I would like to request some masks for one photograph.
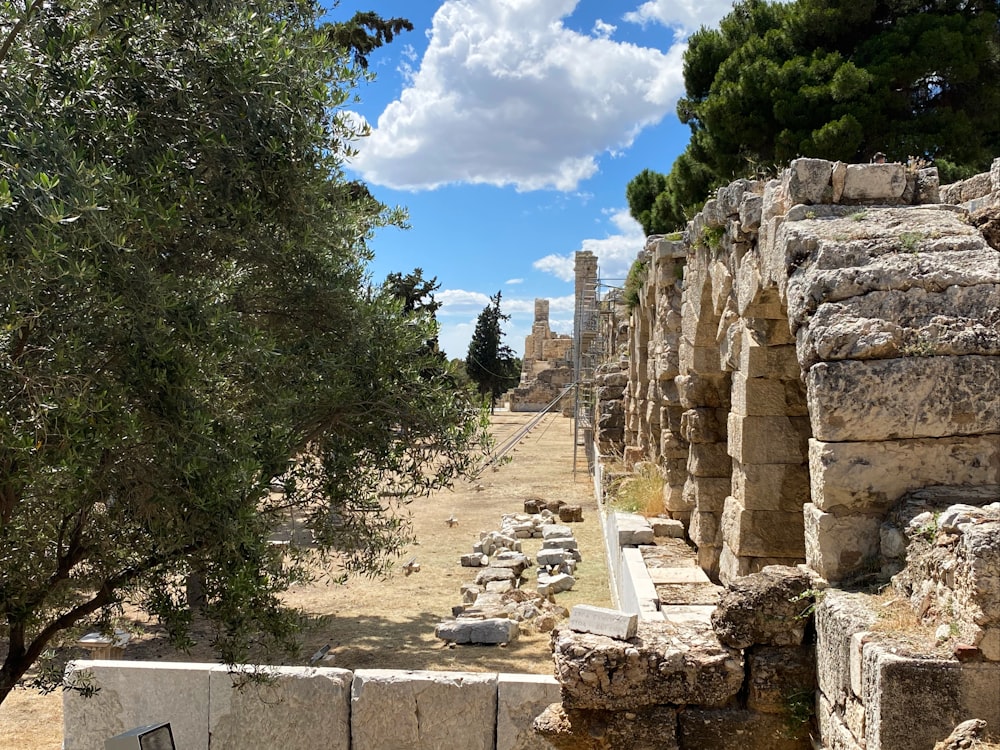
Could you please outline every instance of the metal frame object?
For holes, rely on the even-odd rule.
[[[135,728],[105,740],[105,750],[176,750],[171,728],[169,723],[158,723]]]

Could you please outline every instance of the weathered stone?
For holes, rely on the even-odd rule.
[[[500,673],[497,677],[497,729],[496,750],[551,750],[551,746],[534,732],[532,725],[535,718],[549,705],[560,700],[560,688],[558,682],[549,675],[517,674]]]
[[[891,359],[872,361],[842,361],[816,364],[809,370],[807,382],[812,434],[816,439],[830,442],[864,441],[980,434],[1000,431],[1000,357],[964,356]]]
[[[461,556],[460,563],[462,567],[482,567],[489,564],[489,558],[487,555],[480,553],[474,553]]]
[[[460,644],[493,644],[508,643],[517,640],[519,633],[518,623],[512,620],[500,618],[493,618],[481,619],[461,617],[455,620],[442,622],[435,628],[435,636],[439,639]]]
[[[485,590],[483,586],[479,585],[466,583],[461,585],[461,592],[463,604],[471,604],[475,602],[478,595],[482,593]]]
[[[754,194],[744,194],[739,207],[739,219],[744,231],[755,231],[760,227],[763,204],[763,196]]]
[[[876,614],[869,608],[863,595],[847,593],[829,588],[816,598],[815,615],[817,638],[817,678],[819,688],[833,706],[843,707],[848,697],[853,692],[851,687],[852,637],[856,633],[869,631],[877,619]]]
[[[540,508],[543,504],[543,501],[536,499],[526,499],[523,504],[524,512],[528,514],[535,514],[539,512]]]
[[[742,507],[734,497],[728,497],[722,517],[722,535],[725,542],[736,556],[797,558],[805,556],[805,542],[803,534],[802,515],[800,511],[749,510]]]
[[[542,539],[573,537],[573,532],[568,526],[555,524],[546,524],[541,527]]]
[[[810,502],[803,507],[805,530],[806,560],[810,567],[823,577],[831,581],[842,581],[876,559],[880,545],[880,517],[868,515],[844,515],[840,516],[822,511]]]
[[[638,623],[638,614],[587,605],[576,605],[570,610],[569,628],[577,632],[590,633],[625,640],[635,637]]]
[[[570,590],[575,584],[575,578],[569,574],[561,573],[554,575],[539,574],[537,588],[538,593],[544,596],[551,594],[555,594]]]
[[[806,460],[809,434],[809,418],[802,416],[744,416],[731,412],[728,419],[728,454],[742,464],[777,464],[781,463],[800,464]]]
[[[812,746],[809,740],[809,724],[805,722],[791,725],[787,717],[736,709],[715,709],[689,708],[679,714],[679,738],[681,748],[723,750],[810,750]]]
[[[744,416],[808,416],[805,390],[799,381],[797,374],[795,380],[784,380],[762,377],[748,378],[740,372],[733,374],[732,391],[732,413]]]
[[[537,552],[536,560],[540,566],[558,566],[568,559],[572,559],[572,555],[568,550],[557,548],[543,548]]]
[[[690,475],[698,477],[729,477],[732,470],[732,461],[725,442],[710,444],[691,444],[689,451],[687,467]]]
[[[208,731],[211,747],[226,750],[241,750],[245,748],[274,749],[287,747],[290,737],[300,747],[318,747],[346,750],[350,747],[350,709],[352,672],[341,669],[290,667],[266,667],[267,682],[254,685],[252,689],[242,689],[236,675],[243,671],[249,672],[258,668],[245,668],[234,674],[228,668],[214,669],[209,673],[209,720]],[[316,721],[316,708],[322,705],[323,721]]]
[[[817,204],[830,203],[832,199],[832,190],[831,177],[833,164],[826,160],[810,158],[800,158],[792,161],[789,167],[782,174],[782,188],[790,205],[799,204]]]
[[[971,719],[961,723],[953,730],[949,736],[934,746],[934,750],[965,750],[983,744],[986,739],[986,732],[987,722],[980,719]]]
[[[387,748],[406,748],[410,750],[437,750],[448,747],[459,747],[471,750],[493,750],[495,741],[497,709],[497,678],[495,674],[378,670],[357,670],[354,677],[351,706],[351,750],[383,750]]]
[[[627,748],[631,750],[678,750],[675,729],[677,718],[675,709],[662,706],[628,712],[566,708],[564,704],[556,703],[547,708],[534,722],[535,731],[557,750],[611,750]]]
[[[1000,484],[1000,443],[995,434],[950,438],[834,443],[810,440],[809,455],[812,502],[823,511],[884,513],[907,492],[930,485],[977,485]]]
[[[648,522],[642,515],[618,512],[614,514],[619,546],[623,547],[654,543],[654,537],[652,529]]]
[[[685,534],[684,524],[679,520],[660,518],[654,518],[649,521],[655,537],[684,538]]]
[[[727,584],[740,577],[760,572],[768,566],[794,567],[802,563],[802,557],[787,558],[777,557],[755,557],[735,555],[727,544],[723,542],[718,564],[718,578],[723,584]]]
[[[558,515],[559,519],[564,523],[576,523],[584,521],[582,506],[578,505],[566,505],[559,508]]]
[[[704,407],[699,409],[690,409],[683,412],[681,419],[681,435],[688,443],[714,443],[725,441],[726,435],[725,410]],[[720,411],[722,418],[720,422]]]
[[[794,464],[754,464],[744,465],[734,461],[732,480],[732,496],[736,498],[744,509],[758,511],[788,511],[801,513],[801,508],[810,498],[809,476],[807,467]]]
[[[485,584],[485,590],[488,592],[499,593],[501,594],[513,590],[513,583],[509,579],[504,581],[490,581]]]
[[[562,549],[567,550],[579,548],[579,543],[574,537],[551,537],[548,539],[543,540],[542,549]]]
[[[706,512],[696,511],[692,513],[689,531],[693,543],[700,549],[707,545],[721,545],[723,540],[721,525],[721,512]]]
[[[917,287],[901,290],[872,291],[861,296],[820,304],[806,325],[799,329],[797,335],[798,360],[806,370],[818,361],[863,360],[901,357],[908,353],[930,356],[979,354],[984,355],[1000,355],[1000,308],[994,302],[1000,294],[1000,277],[992,282],[970,286],[951,285],[941,290],[929,290]]]
[[[712,512],[721,513],[724,507],[726,497],[731,494],[732,482],[729,476],[721,477],[688,476],[685,482],[683,493],[686,503],[690,509],[700,512]],[[734,467],[734,463],[730,460],[729,465]]]
[[[489,564],[491,568],[510,569],[515,578],[519,577],[526,569],[532,565],[531,561],[523,553],[512,551],[500,552],[492,557]],[[477,583],[480,582],[477,575]]]
[[[812,705],[816,686],[816,672],[815,653],[812,646],[782,647],[755,646],[745,656],[749,668],[747,708],[765,713],[787,715],[793,706]]]
[[[887,163],[885,164],[852,164],[847,166],[845,180],[841,198],[844,203],[857,202],[871,202],[892,203],[901,199],[906,184],[905,169],[904,165]]]
[[[488,582],[495,581],[514,581],[517,577],[511,568],[504,568],[488,567],[481,570],[476,576],[475,583],[480,586],[485,586]]]
[[[75,660],[67,665],[63,684],[71,685],[83,678],[98,691],[92,695],[84,696],[78,690],[63,691],[63,747],[69,750],[91,750],[104,747],[104,740],[134,727],[149,724],[151,717],[166,717],[170,722],[173,736],[179,747],[195,750],[208,750],[208,738],[205,730],[209,723],[209,673],[204,664],[173,663],[151,664],[140,662]]]
[[[563,702],[567,707],[624,710],[665,703],[680,704],[722,705],[735,695],[742,683],[743,672],[742,657],[739,651],[722,646],[709,627],[696,623],[687,623],[682,630],[669,623],[640,623],[636,637],[628,641],[564,630],[553,637],[553,647],[557,678],[563,686]]]
[[[712,625],[721,642],[734,648],[746,648],[752,645],[797,646],[802,643],[812,604],[812,578],[801,569],[768,566],[759,573],[739,578],[729,584],[712,618]]]

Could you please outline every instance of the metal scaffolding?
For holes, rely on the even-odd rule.
[[[573,353],[574,357],[574,378],[576,385],[574,408],[574,473],[576,472],[578,447],[584,445],[590,470],[593,465],[593,425],[595,403],[594,372],[600,361],[600,354],[603,348],[599,333],[598,264],[596,256],[587,250],[575,254],[575,297]]]

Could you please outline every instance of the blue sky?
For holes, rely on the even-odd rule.
[[[448,356],[464,358],[478,315],[492,294],[502,290],[502,310],[513,317],[505,327],[507,344],[520,353],[532,322],[535,297],[550,299],[552,329],[572,333],[573,253],[589,249],[599,256],[602,279],[617,286],[643,244],[642,231],[628,214],[624,191],[629,180],[646,167],[666,173],[687,142],[689,130],[676,119],[675,104],[683,92],[682,59],[687,35],[702,25],[714,25],[731,7],[725,0],[419,0],[343,0],[330,16],[344,19],[361,9],[411,19],[415,28],[369,58],[376,80],[362,86],[352,110],[370,124],[372,134],[359,142],[350,169],[385,203],[408,207],[411,229],[383,229],[373,241],[372,279],[379,282],[390,272],[423,268],[425,277],[437,276],[441,343]]]

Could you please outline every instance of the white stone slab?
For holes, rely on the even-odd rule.
[[[695,622],[710,623],[712,612],[717,608],[713,605],[662,605],[660,611],[666,621],[676,624]]]
[[[497,674],[475,673],[386,670],[357,670],[354,677],[351,702],[352,750],[386,750],[392,748],[411,750],[493,750],[497,717]]]
[[[497,690],[498,696],[496,750],[551,750],[552,745],[532,731],[532,722],[547,706],[561,701],[561,689],[558,681],[548,675],[514,674],[500,673],[498,677]]]
[[[542,546],[543,549],[552,549],[556,548],[567,549],[578,549],[578,542],[575,538],[569,537],[551,537],[544,540]]]
[[[269,677],[266,684],[245,684],[240,688],[239,674],[231,674],[227,666],[215,666],[210,673],[210,694],[209,727],[212,750],[289,750],[293,748],[321,747],[325,750],[350,750],[350,702],[353,673],[347,670],[331,668],[289,667],[263,667]]]
[[[568,526],[556,524],[546,524],[541,527],[541,534],[543,539],[567,537],[573,537],[573,532]]]
[[[696,584],[711,583],[710,579],[704,571],[699,567],[654,567],[648,568],[649,575],[654,585],[659,584],[680,584],[689,583]]]
[[[635,636],[638,623],[638,614],[588,605],[576,605],[570,611],[569,626],[572,630],[606,636],[622,640],[626,640]]]
[[[98,693],[86,698],[76,691],[63,691],[64,750],[102,750],[106,739],[139,726],[169,721],[177,747],[186,750],[208,750],[209,700],[209,678],[211,665],[201,664],[106,660],[81,660],[70,662],[66,674],[68,680],[86,679],[90,685],[99,688]]]

